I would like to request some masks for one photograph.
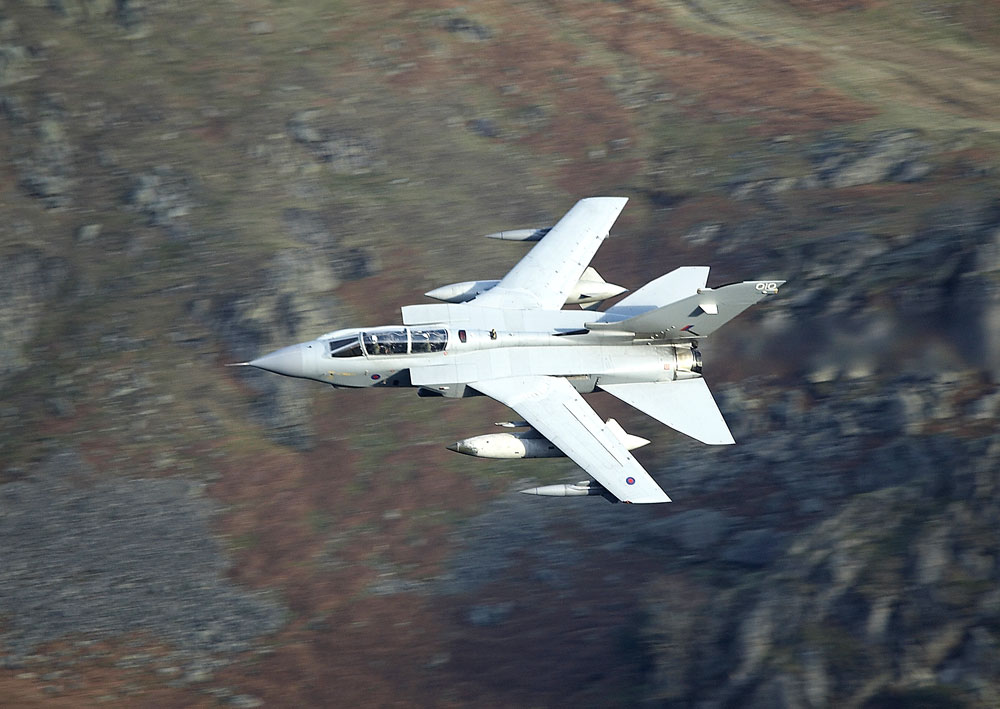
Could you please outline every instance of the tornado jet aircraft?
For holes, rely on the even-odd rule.
[[[603,311],[595,310],[603,300],[627,291],[606,281],[588,264],[628,201],[620,197],[593,197],[580,200],[553,227],[500,232],[488,236],[505,241],[538,242],[503,278],[445,285],[425,294],[443,302],[402,306],[402,325],[344,329],[267,354],[244,364],[281,375],[318,381],[339,388],[416,387],[418,395],[451,398],[486,395],[513,409],[521,419],[497,424],[508,430],[467,438],[448,447],[456,452],[486,458],[569,457],[593,479],[576,484],[536,487],[522,492],[546,496],[600,495],[615,503],[670,503],[670,499],[630,452],[649,441],[626,433],[614,419],[603,420],[582,397],[598,388],[624,401],[662,423],[705,444],[723,445],[735,442],[703,378],[698,342],[763,298],[777,293],[784,280],[754,280],[707,288],[708,266],[681,267],[650,282]],[[578,304],[581,309],[563,309],[566,304]]]

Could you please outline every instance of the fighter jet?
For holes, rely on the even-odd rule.
[[[709,445],[734,444],[734,439],[703,378],[698,342],[757,302],[778,292],[783,280],[754,280],[707,288],[709,266],[684,266],[653,280],[602,312],[594,309],[604,300],[627,290],[606,282],[588,264],[629,200],[622,197],[592,197],[579,200],[554,227],[500,232],[489,237],[507,241],[538,242],[502,279],[464,282],[435,289],[425,295],[446,302],[402,306],[402,325],[337,330],[310,341],[291,345],[243,364],[282,375],[318,381],[339,388],[383,387],[416,387],[418,395],[452,398],[487,395],[513,409],[523,420],[497,424],[525,431],[493,433],[461,440],[448,447],[459,453],[488,458],[569,457],[594,479],[575,484],[537,487],[521,492],[545,496],[600,495],[615,503],[670,503],[667,495],[629,451],[649,442],[626,433],[614,419],[601,419],[581,396],[600,388],[675,430]],[[562,309],[567,304],[579,304],[581,309]]]

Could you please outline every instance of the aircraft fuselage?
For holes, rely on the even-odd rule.
[[[384,387],[418,387],[431,394],[457,398],[474,393],[464,385],[481,379],[530,375],[565,376],[581,394],[593,391],[599,384],[662,381],[701,377],[701,355],[689,344],[656,344],[594,334],[559,334],[468,329],[442,325],[411,326],[394,326],[341,330],[273,352],[250,362],[252,366],[282,375],[314,380],[341,388]]]

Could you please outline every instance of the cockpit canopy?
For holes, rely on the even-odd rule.
[[[446,347],[448,342],[448,330],[443,328],[431,329],[413,329],[409,329],[411,346],[411,353],[426,353],[443,351]]]
[[[329,343],[329,352],[331,357],[353,357],[365,354],[369,356],[413,354],[439,352],[446,348],[448,341],[448,331],[444,328],[377,328],[349,334],[345,332],[332,333]]]
[[[364,331],[362,337],[365,351],[370,355],[389,355],[393,354],[400,355],[407,354],[409,347],[408,331],[404,328],[396,330]]]

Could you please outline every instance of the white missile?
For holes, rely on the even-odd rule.
[[[627,288],[606,282],[592,267],[587,267],[579,281],[569,293],[565,303],[596,307],[604,300],[626,292]],[[466,302],[495,287],[500,282],[497,280],[479,280],[448,284],[425,293],[426,296],[443,302],[460,303]]]
[[[501,240],[527,242],[533,242],[538,241],[550,231],[552,227],[546,227],[542,228],[509,230],[488,234],[485,238]]]
[[[618,502],[617,498],[609,493],[605,488],[595,481],[586,480],[573,484],[556,484],[521,490],[521,494],[526,494],[555,497],[588,496],[600,495],[614,503]]]
[[[525,432],[487,434],[461,440],[447,447],[449,450],[476,457],[497,459],[542,458],[566,456],[561,450],[535,430],[531,429]],[[630,451],[650,443],[647,439],[627,434],[614,419],[608,419],[607,426],[612,432]]]

